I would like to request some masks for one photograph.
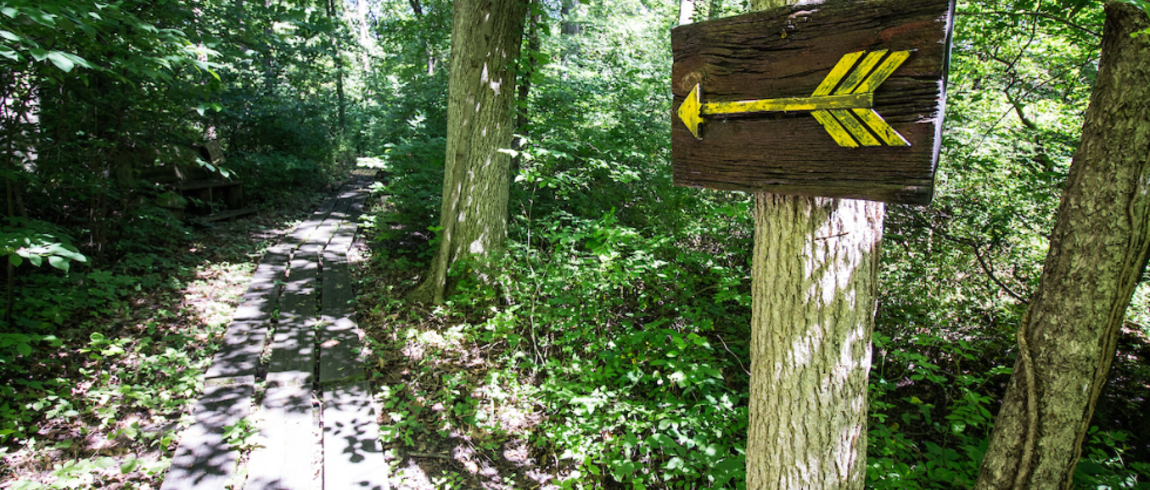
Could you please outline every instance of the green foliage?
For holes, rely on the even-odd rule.
[[[376,216],[374,225],[378,240],[393,240],[415,232],[421,232],[433,224],[437,224],[441,206],[444,169],[445,138],[433,138],[394,145],[386,145],[384,155],[384,170],[389,174],[388,183],[379,191],[388,196],[389,203],[397,212],[393,214]]]
[[[239,420],[234,424],[230,425],[224,427],[223,435],[224,439],[233,450],[244,452],[253,449],[258,446],[256,439],[259,434],[259,429],[246,417]]]
[[[390,144],[433,140],[446,137],[446,122],[448,59],[451,22],[451,3],[443,0],[420,0],[421,12],[415,12],[410,1],[389,0],[379,4],[378,21],[372,25],[373,36],[366,60],[372,66],[365,72],[364,89],[368,95],[358,109],[359,127],[356,145],[363,153],[379,155],[385,152]]]
[[[451,338],[498,354],[494,378],[533,378],[533,384],[449,379],[450,391],[433,399],[448,408],[452,427],[484,428],[498,442],[510,437],[482,418],[483,406],[467,401],[468,388],[495,386],[545,407],[548,417],[530,433],[535,447],[560,459],[562,487],[693,488],[732,486],[743,479],[749,302],[750,201],[746,195],[670,187],[668,101],[664,96],[668,60],[665,33],[679,4],[625,1],[582,5],[542,1],[532,13],[540,15],[538,49],[529,38],[518,69],[532,84],[520,107],[526,123],[509,154],[514,158],[508,253],[492,262],[459,264],[455,294],[430,319],[452,324]],[[974,483],[1013,360],[1016,330],[1031,292],[1037,286],[1051,228],[1097,71],[1097,45],[1103,19],[1100,5],[1084,2],[960,2],[948,90],[947,121],[934,205],[928,207],[888,206],[870,402],[868,488],[970,488]],[[404,94],[368,113],[386,153],[392,180],[385,189],[391,212],[375,215],[377,239],[391,249],[376,256],[387,273],[409,274],[428,253],[420,244],[432,242],[441,189],[441,150],[415,134],[438,135],[441,93],[427,99],[409,96],[419,83],[429,87],[440,71],[426,74],[427,43],[412,27],[421,21],[399,1],[387,3],[394,57],[379,61],[378,92]],[[1122,431],[1130,421],[1095,421],[1102,426],[1087,444],[1076,480],[1093,488],[1134,488],[1146,479],[1132,459],[1147,454],[1145,437]],[[387,431],[393,441],[409,444],[424,435],[427,401],[415,388],[390,385],[396,419]],[[1129,316],[1145,328],[1145,286]],[[438,346],[416,331],[407,341]],[[707,6],[725,12],[738,7],[717,2]],[[1140,371],[1124,369],[1122,376],[1139,379]],[[427,19],[432,33],[445,27]],[[400,314],[400,306],[390,304],[383,310]],[[465,269],[488,271],[477,278]]]
[[[33,267],[39,267],[45,258],[52,267],[68,273],[71,262],[87,262],[87,258],[71,245],[69,239],[59,230],[47,223],[20,219],[9,219],[7,224],[0,228],[0,257],[6,257],[13,266],[20,267],[26,259]]]
[[[245,196],[260,202],[280,204],[290,190],[314,190],[329,182],[331,176],[325,174],[321,165],[314,160],[304,159],[292,154],[280,153],[252,153],[240,155],[229,160],[229,164],[238,178],[251,185],[245,185]]]
[[[988,384],[1004,382],[1011,369],[1001,365],[984,372],[976,347],[966,340],[950,341],[926,333],[897,341],[877,332],[874,341],[877,358],[870,385],[871,406],[868,445],[868,488],[972,488],[978,473],[992,423],[991,408],[994,400],[983,393]],[[934,359],[947,359],[949,366],[939,366]]]

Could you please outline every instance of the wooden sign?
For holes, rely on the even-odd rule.
[[[909,0],[837,1],[799,5],[681,26],[672,30],[673,53],[672,88],[674,94],[672,155],[675,185],[922,204],[930,203],[940,145],[953,8],[949,0]]]

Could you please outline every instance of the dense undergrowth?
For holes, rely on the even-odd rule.
[[[395,457],[437,449],[448,454],[448,463],[398,463],[401,476],[419,467],[438,471],[440,481],[471,487],[555,485],[564,488],[742,488],[747,418],[750,219],[748,195],[675,188],[670,185],[668,100],[661,97],[668,60],[647,54],[669,51],[662,36],[671,12],[652,5],[621,2],[578,9],[551,21],[578,24],[581,36],[544,29],[541,51],[525,57],[546,63],[533,75],[522,138],[514,149],[509,247],[494,263],[459,265],[499,271],[489,283],[461,281],[444,305],[426,310],[402,301],[404,292],[418,284],[436,244],[443,161],[442,108],[432,105],[421,111],[406,91],[443,89],[430,78],[417,85],[389,84],[397,103],[377,108],[379,145],[372,150],[384,161],[391,180],[379,190],[388,202],[374,213],[374,258],[363,276],[361,303],[376,357],[375,381],[385,407],[384,439]],[[1046,243],[1096,69],[1097,48],[1085,34],[1053,23],[1036,26],[1019,19],[972,15],[959,17],[950,76],[947,127],[934,204],[924,207],[888,206],[870,388],[867,487],[872,488],[971,488],[1016,356],[1014,334],[1040,274]],[[1146,284],[1130,309],[1108,386],[1102,395],[1075,474],[1075,484],[1084,488],[1146,488],[1150,483],[1150,431],[1144,415],[1150,404]],[[420,69],[417,58],[380,64],[392,70]],[[1100,11],[1075,10],[1083,25],[1100,21]],[[989,6],[979,3],[960,6],[974,13]],[[1056,46],[1062,54],[1053,58],[1042,46]],[[401,25],[389,36],[407,40]]]
[[[748,204],[738,196],[714,196],[711,227],[691,230],[679,237],[648,234],[620,223],[613,212],[595,219],[559,212],[540,219],[516,214],[515,240],[495,269],[502,272],[491,284],[462,282],[444,305],[426,312],[400,300],[424,272],[424,248],[402,248],[396,228],[387,230],[361,285],[379,367],[375,378],[386,412],[383,436],[389,447],[418,451],[437,433],[442,442],[429,444],[451,454],[456,446],[471,450],[463,461],[484,460],[494,467],[509,466],[500,478],[578,488],[742,488],[747,419],[749,291],[745,250],[749,250]],[[994,412],[1011,370],[1009,331],[998,337],[981,332],[912,328],[893,310],[898,299],[888,286],[880,311],[871,384],[868,488],[971,488],[986,447]],[[1140,488],[1148,478],[1136,414],[1099,411],[1114,416],[1092,428],[1075,481],[1090,488]],[[1135,356],[1147,347],[1144,338],[1129,330],[1108,395],[1115,404],[1137,404],[1145,391],[1129,378],[1145,380],[1145,364]],[[884,282],[895,278],[894,248],[888,248]],[[460,462],[443,474],[484,474]],[[406,220],[389,213],[378,214],[382,227]]]
[[[297,221],[313,210],[326,186],[311,186],[281,189],[258,215],[238,221],[196,227],[170,218],[163,225],[175,228],[180,235],[169,243],[153,245],[146,251],[127,252],[114,261],[73,263],[68,273],[50,268],[25,270],[17,279],[12,313],[16,328],[0,334],[0,487],[15,489],[64,488],[158,488],[183,429],[191,424],[190,409],[203,387],[203,375],[242,296],[261,253]],[[339,177],[339,172],[327,172],[329,178]],[[135,230],[147,237],[149,230]]]

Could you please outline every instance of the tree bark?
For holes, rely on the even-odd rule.
[[[695,10],[695,0],[680,0],[679,5],[680,5],[677,25],[682,25],[692,23]]]
[[[489,258],[503,249],[506,235],[509,182],[509,155],[497,150],[509,147],[514,124],[515,78],[511,63],[519,56],[527,5],[524,0],[459,0],[454,2],[448,104],[448,130],[441,221],[441,241],[428,278],[410,294],[410,298],[417,301],[442,303],[447,285],[447,272],[454,263],[467,256]]]
[[[1117,336],[1133,292],[1150,256],[1150,84],[1150,42],[1144,34],[1133,38],[1129,35],[1150,25],[1146,14],[1130,5],[1107,3],[1100,69],[1051,239],[1041,282],[1018,331],[1019,356],[983,462],[977,484],[978,489],[1070,489],[1083,440],[1114,355]]]
[[[755,196],[755,245],[752,268],[752,295],[751,384],[747,454],[748,490],[811,489],[862,489],[865,481],[867,402],[867,388],[877,290],[877,274],[885,206],[879,202],[777,195],[759,192]],[[751,8],[758,11],[791,3],[784,1],[752,0]]]
[[[752,311],[750,424],[747,451],[748,489],[861,489],[865,480],[867,392],[884,205],[876,202],[788,196],[757,193],[755,209],[755,245],[752,274]]]

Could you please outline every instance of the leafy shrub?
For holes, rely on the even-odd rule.
[[[254,153],[239,155],[228,160],[228,167],[235,173],[236,177],[244,182],[244,191],[246,199],[264,202],[275,203],[285,197],[285,193],[301,189],[315,189],[329,182],[329,177],[321,171],[321,166],[314,161],[289,154],[275,152],[271,153]]]
[[[622,482],[629,486],[662,485],[689,488],[740,488],[744,483],[744,445],[747,417],[745,372],[738,366],[748,364],[744,326],[749,320],[749,291],[711,254],[680,250],[669,237],[645,235],[622,225],[611,212],[592,221],[560,213],[539,222],[519,224],[535,229],[532,248],[514,241],[500,268],[499,287],[473,280],[463,280],[449,303],[452,308],[479,308],[502,299],[511,305],[472,330],[481,342],[506,343],[505,366],[542,373],[534,392],[551,414],[534,436],[535,444],[556,448],[578,473],[593,480]]]
[[[438,225],[442,197],[446,140],[442,138],[431,138],[395,145],[389,145],[384,155],[389,181],[383,190],[395,212],[375,215],[375,227],[378,240],[394,240],[415,233],[422,233],[431,226]]]

